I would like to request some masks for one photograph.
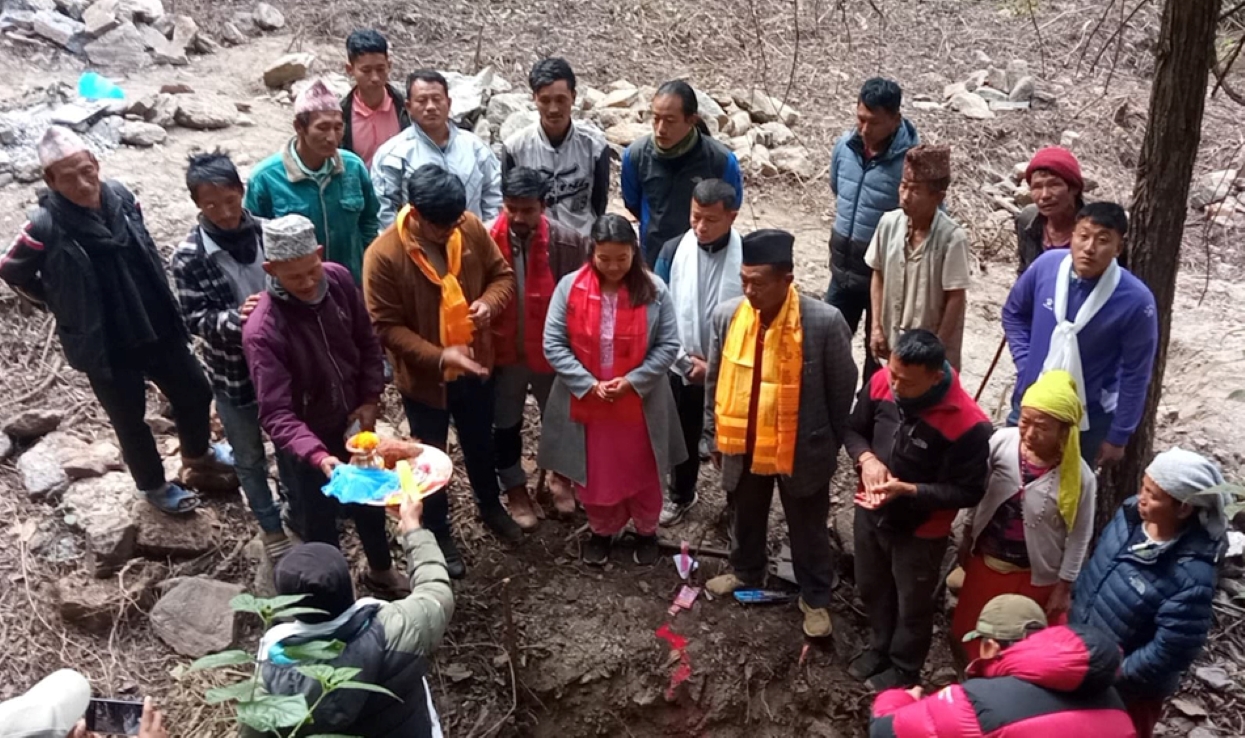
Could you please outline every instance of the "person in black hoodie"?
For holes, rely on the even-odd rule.
[[[934,594],[953,521],[958,509],[975,506],[985,494],[992,425],[966,391],[947,361],[944,347],[935,334],[918,328],[902,335],[890,356],[887,367],[875,373],[862,390],[849,422],[844,443],[860,474],[854,524],[855,580],[872,628],[871,646],[851,662],[848,672],[877,691],[916,684],[931,643],[935,608]]]
[[[81,138],[64,127],[51,126],[37,147],[48,190],[39,195],[39,204],[13,243],[0,257],[0,279],[53,314],[68,365],[85,373],[115,432],[125,461],[139,490],[151,504],[167,514],[190,514],[200,503],[196,494],[169,480],[146,417],[146,380],[151,380],[167,396],[176,417],[183,465],[182,478],[187,485],[231,489],[238,486],[227,447],[212,447],[209,424],[212,395],[209,383],[188,346],[188,338],[159,253],[144,224],[142,212],[133,194],[120,183],[99,178],[99,163]]]

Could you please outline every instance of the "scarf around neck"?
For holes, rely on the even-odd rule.
[[[201,213],[198,218],[199,227],[211,240],[239,264],[245,266],[253,264],[258,256],[262,233],[261,223],[250,212],[244,209],[239,225],[235,228],[226,230],[218,227]]]
[[[470,346],[474,336],[474,327],[469,314],[469,305],[459,281],[462,264],[462,228],[455,227],[446,243],[446,257],[447,267],[445,275],[439,275],[427,257],[424,248],[407,228],[412,209],[409,204],[400,209],[395,222],[399,238],[407,253],[427,279],[440,289],[439,336],[441,347],[460,346]],[[451,381],[461,374],[460,370],[450,368],[444,371],[444,380]]]
[[[1064,256],[1056,272],[1056,285],[1053,307],[1056,326],[1051,336],[1048,352],[1043,363],[1043,371],[1061,369],[1067,371],[1073,378],[1078,396],[1083,406],[1088,407],[1084,386],[1084,379],[1078,335],[1108,302],[1121,281],[1121,269],[1114,259],[1092,290],[1073,321],[1067,320],[1070,286],[1071,280],[1076,276],[1073,266],[1072,255]],[[1079,429],[1083,432],[1089,430],[1088,412],[1080,418]]]
[[[717,447],[724,455],[745,455],[748,451],[749,421],[754,372],[761,371],[761,380],[754,431],[755,436],[751,472],[758,475],[791,475],[794,471],[803,360],[803,334],[798,293],[792,284],[780,312],[766,330],[761,368],[755,366],[757,338],[761,327],[759,313],[746,299],[741,302],[732,318],[723,344],[718,385],[714,399]]]
[[[687,136],[682,140],[670,148],[664,148],[658,144],[655,138],[652,141],[657,156],[663,158],[675,158],[687,153],[700,142],[700,130],[694,126]]]
[[[1069,425],[1069,432],[1059,463],[1059,477],[1058,506],[1061,515],[1069,531],[1074,527],[1081,494],[1081,460],[1079,424],[1085,412],[1084,407],[1077,394],[1074,380],[1068,372],[1061,370],[1052,370],[1043,373],[1022,396],[1021,407],[1033,408]]]
[[[523,291],[523,315],[519,314],[519,300],[512,300],[494,323],[495,347],[495,361],[501,365],[518,363],[518,347],[516,343],[518,321],[524,321],[523,356],[527,366],[537,373],[549,374],[553,371],[545,358],[543,347],[543,332],[548,309],[556,284],[549,263],[549,226],[547,218],[542,217],[538,228],[531,233],[524,251],[526,256]],[[504,211],[497,219],[491,230],[491,235],[507,262],[513,265],[516,255],[512,247],[509,218]]]
[[[614,325],[612,341],[613,363],[607,370],[602,357],[603,316],[605,312],[599,276],[591,264],[586,264],[575,274],[567,302],[566,329],[574,356],[592,376],[601,381],[622,377],[642,364],[648,349],[648,305],[633,306],[630,295],[625,285],[620,285],[615,297]],[[582,398],[571,397],[571,419],[583,424],[601,418],[635,422],[643,422],[643,399],[634,391],[610,403],[602,400],[590,391]]]
[[[950,390],[954,375],[953,370],[948,361],[944,361],[942,371],[944,376],[941,380],[923,394],[915,398],[901,398],[892,392],[892,396],[896,404],[905,415],[915,415],[936,405],[942,401]]]
[[[704,319],[708,317],[702,314],[702,299],[700,293],[700,260],[714,257],[699,246],[694,230],[689,230],[678,244],[671,266],[669,289],[676,316],[679,337],[684,351],[688,354],[704,358],[708,356],[702,331]],[[714,301],[715,306],[744,294],[740,276],[742,261],[742,240],[738,232],[733,228],[728,232],[725,259],[720,276]]]

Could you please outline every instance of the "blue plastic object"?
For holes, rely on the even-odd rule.
[[[359,467],[351,465],[342,465],[334,468],[328,483],[322,488],[323,493],[338,500],[343,503],[370,504],[381,502],[387,497],[400,491],[401,487],[398,474],[390,470]]]
[[[794,593],[770,590],[754,589],[736,590],[733,594],[734,598],[742,604],[780,604],[794,601],[798,595]]]
[[[81,75],[78,84],[78,95],[88,100],[113,99],[124,99],[125,93],[117,84],[93,71],[88,71]]]

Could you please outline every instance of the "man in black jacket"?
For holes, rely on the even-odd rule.
[[[210,444],[211,387],[188,347],[188,339],[159,255],[134,196],[120,182],[99,180],[99,164],[82,139],[65,128],[52,126],[38,145],[38,154],[48,188],[16,240],[0,258],[0,277],[27,297],[43,305],[54,315],[65,356],[70,366],[86,374],[117,435],[124,458],[139,489],[152,505],[169,514],[189,514],[200,504],[196,494],[166,480],[162,460],[146,419],[146,380],[151,379],[169,399],[176,417],[184,470],[182,479],[192,487],[212,481],[234,489],[231,454]]]
[[[891,353],[887,367],[875,373],[862,390],[849,422],[844,443],[860,474],[854,523],[855,580],[872,629],[871,647],[851,662],[848,672],[877,691],[916,684],[931,643],[935,608],[934,593],[953,520],[958,509],[975,506],[985,494],[991,423],[964,389],[946,359],[944,347],[934,333],[918,329],[904,333]]]
[[[389,83],[390,65],[387,40],[379,32],[369,29],[357,29],[349,35],[346,42],[347,58],[346,71],[355,81],[356,85],[341,101],[344,132],[340,147],[357,154],[370,169],[373,157],[380,145],[411,124],[403,93]]]

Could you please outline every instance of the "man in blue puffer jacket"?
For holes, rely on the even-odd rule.
[[[1103,533],[1091,560],[1082,570],[1076,583],[1070,624],[1095,626],[1112,634],[1125,654],[1116,688],[1124,700],[1140,738],[1149,738],[1162,711],[1162,702],[1177,690],[1182,675],[1202,650],[1211,624],[1213,599],[1226,526],[1224,507],[1227,486],[1218,467],[1211,460],[1178,447],[1157,456],[1146,471],[1140,495],[1127,499]]]
[[[830,173],[830,186],[836,198],[836,215],[830,243],[832,279],[825,300],[842,312],[854,335],[862,316],[869,314],[871,269],[865,262],[865,255],[882,214],[900,207],[898,191],[906,152],[920,143],[916,128],[899,112],[903,93],[894,81],[874,77],[863,84],[858,102],[856,128],[845,133],[837,142],[833,152]]]

